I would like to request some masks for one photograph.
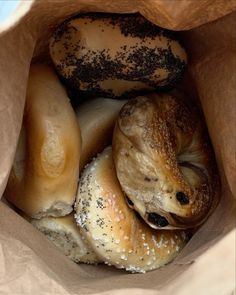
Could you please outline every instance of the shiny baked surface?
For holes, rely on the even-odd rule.
[[[192,105],[188,104],[181,98],[166,94],[154,94],[133,98],[121,109],[113,135],[113,155],[118,179],[124,192],[133,204],[133,208],[138,211],[147,223],[154,228],[184,228],[193,227],[204,222],[210,211],[214,208],[219,198],[219,179],[214,155],[203,119]]]
[[[128,207],[125,198],[118,181],[112,157],[112,150],[109,146],[95,159],[86,167],[81,176],[78,191],[75,207],[76,215],[76,221],[79,227],[96,254],[103,259],[106,264],[115,266],[118,268],[124,268],[129,271],[134,272],[146,272],[160,267],[173,260],[188,241],[187,234],[183,231],[167,231],[155,230],[149,227],[141,218],[137,216],[133,210]]]

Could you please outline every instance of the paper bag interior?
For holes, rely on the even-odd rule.
[[[5,201],[0,201],[0,264],[1,290],[7,294],[25,293],[34,294],[99,294],[103,292],[120,291],[128,288],[138,295],[138,289],[164,291],[175,281],[179,278],[181,283],[181,274],[194,266],[194,261],[208,249],[228,233],[235,225],[236,212],[235,207],[236,183],[235,143],[236,129],[235,103],[236,75],[235,71],[236,33],[236,13],[225,15],[233,10],[232,1],[227,1],[223,8],[222,1],[216,1],[214,6],[211,1],[203,1],[196,7],[196,1],[180,1],[180,8],[174,10],[169,1],[133,1],[119,1],[119,5],[111,1],[57,1],[39,1],[34,3],[28,13],[13,27],[3,32],[0,38],[0,143],[0,195],[3,195],[14,156],[22,121],[29,68],[31,61],[38,61],[49,62],[48,53],[48,44],[49,38],[56,26],[65,19],[81,12],[93,11],[125,13],[139,12],[158,25],[176,30],[189,29],[179,34],[187,50],[189,58],[189,73],[187,79],[193,82],[203,110],[215,153],[221,178],[221,200],[219,205],[204,225],[200,228],[174,262],[158,270],[143,274],[130,274],[112,267],[100,266],[78,265],[70,261],[40,233],[15,212]],[[215,19],[224,15],[225,16],[213,22],[194,28],[198,25]],[[184,85],[186,91],[191,93],[192,89],[187,81]],[[207,3],[212,5],[203,6]]]

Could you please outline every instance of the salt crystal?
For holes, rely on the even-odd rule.
[[[123,260],[127,260],[127,258],[123,253],[121,256],[122,261]]]

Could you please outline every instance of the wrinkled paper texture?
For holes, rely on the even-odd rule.
[[[9,28],[0,29],[0,188],[0,196],[4,192],[15,151],[22,120],[29,67],[31,60],[48,61],[48,40],[55,27],[65,19],[80,12],[94,11],[127,13],[138,11],[155,24],[174,30],[189,30],[180,33],[189,55],[189,73],[196,86],[216,155],[222,182],[221,202],[213,214],[194,236],[175,261],[161,269],[142,275],[128,273],[104,266],[77,265],[69,260],[61,253],[40,233],[9,207],[6,201],[0,203],[0,294],[124,294],[128,289],[129,294],[190,294],[204,293],[207,289],[208,294],[230,294],[234,287],[233,267],[234,257],[235,232],[228,233],[235,225],[236,170],[235,153],[236,118],[235,113],[236,66],[235,62],[236,28],[235,13],[231,13],[235,8],[235,0],[168,0],[104,1],[100,0],[56,1],[30,1],[32,5],[26,15],[18,14],[15,25],[9,23]],[[232,249],[222,254],[222,249],[228,249]]]

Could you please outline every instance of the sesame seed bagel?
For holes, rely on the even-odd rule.
[[[105,98],[98,98],[96,99],[91,99],[78,106],[76,111],[77,117],[81,132],[82,143],[82,147],[80,159],[80,171],[82,171],[83,167],[91,161],[94,156],[103,151],[106,146],[111,145],[113,131],[115,124],[117,118],[120,110],[126,101],[124,100],[117,100]]]
[[[75,199],[79,174],[79,166],[81,142],[80,131],[77,120],[64,88],[60,83],[56,74],[53,69],[46,65],[40,64],[31,66],[29,77],[24,114],[23,124],[12,168],[5,193],[5,198],[29,216],[35,218],[41,218],[47,216],[63,216],[69,214],[72,210]]]
[[[106,264],[115,266],[133,272],[146,272],[160,267],[172,261],[187,242],[187,236],[184,231],[158,231],[151,228],[141,219],[137,216],[135,212],[127,206],[124,193],[122,191],[116,176],[115,168],[113,163],[111,147],[105,149],[102,153],[87,166],[81,175],[75,207],[76,215],[76,222],[80,227],[83,234],[95,252]]]
[[[172,33],[153,24],[140,15],[136,14],[109,14],[89,13],[72,19],[63,23],[55,32],[50,41],[50,54],[55,66],[57,70],[72,93],[78,93],[82,92],[84,96],[97,96],[115,98],[133,96],[141,91],[152,91],[157,88],[172,87],[181,78],[186,65],[187,59],[185,51],[172,35]]]
[[[68,257],[75,262],[82,262],[92,264],[97,263],[100,261],[85,239],[81,234],[79,228],[76,224],[73,213],[63,217],[45,217],[39,220],[35,219],[30,220],[31,224],[40,231],[62,251]]]
[[[219,179],[214,154],[209,141],[205,124],[203,119],[194,107],[189,105],[180,98],[176,98],[172,95],[152,93],[146,96],[141,96],[131,100],[125,104],[119,115],[113,136],[113,155],[118,179],[124,192],[130,200],[130,204],[143,218],[149,225],[155,228],[163,228],[168,229],[193,227],[202,224],[219,200]]]

